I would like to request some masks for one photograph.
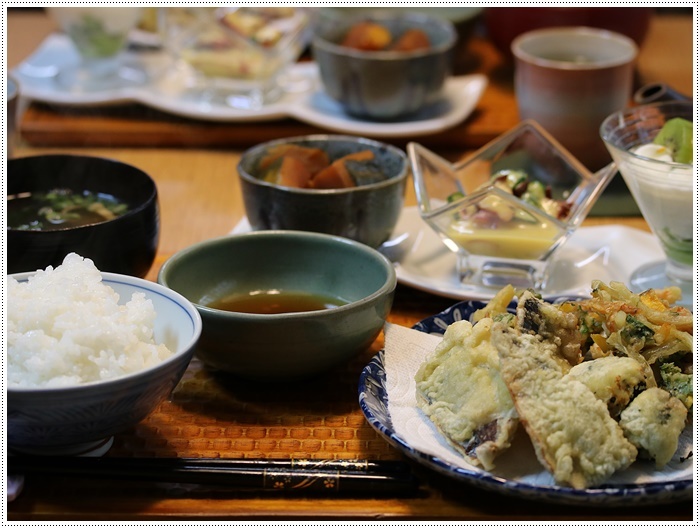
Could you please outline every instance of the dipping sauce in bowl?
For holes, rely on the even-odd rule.
[[[327,371],[366,351],[382,330],[391,308],[396,282],[396,275],[393,264],[377,250],[350,239],[325,234],[290,230],[271,230],[245,233],[206,240],[183,249],[168,259],[159,272],[158,283],[178,292],[195,304],[203,320],[203,329],[196,355],[206,366],[250,380],[268,382],[290,381],[309,378]]]
[[[252,291],[248,293],[234,293],[211,302],[207,306],[211,308],[235,312],[258,314],[275,314],[316,311],[334,308],[347,304],[348,301],[337,297],[300,291],[291,291],[269,290],[267,291]]]

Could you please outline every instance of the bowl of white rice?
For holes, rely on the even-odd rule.
[[[113,435],[138,423],[168,397],[183,375],[193,355],[201,333],[201,317],[192,303],[177,293],[156,283],[135,277],[99,271],[91,260],[72,253],[58,266],[32,272],[8,275],[5,282],[6,330],[5,373],[7,397],[7,440],[10,451],[44,454],[78,454],[108,449]]]

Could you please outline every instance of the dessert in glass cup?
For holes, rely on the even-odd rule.
[[[601,136],[651,230],[661,243],[666,257],[665,261],[645,266],[636,271],[631,278],[631,287],[640,290],[673,286],[681,287],[683,303],[692,303],[693,295],[693,189],[695,184],[693,150],[693,105],[689,102],[666,102],[634,107],[617,112],[606,119],[601,126]]]

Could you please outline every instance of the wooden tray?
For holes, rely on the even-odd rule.
[[[137,104],[85,108],[32,103],[27,109],[19,126],[23,140],[32,146],[63,147],[213,147],[244,148],[258,143],[283,137],[327,132],[326,130],[291,119],[257,123],[222,123],[182,118]],[[516,125],[518,121],[517,108],[513,93],[511,65],[507,64],[490,42],[478,36],[465,41],[456,52],[455,74],[484,73],[489,77],[489,84],[476,109],[464,122],[448,130],[431,135],[411,137],[410,140],[420,142],[428,146],[446,148],[477,148]],[[403,145],[408,142],[407,138],[386,139],[382,141]]]
[[[564,505],[548,504],[495,494],[412,463],[411,467],[422,483],[415,496],[301,496],[297,497],[232,491],[225,488],[132,480],[84,479],[59,475],[27,479],[25,493],[8,506],[8,519],[26,521],[139,521],[226,520],[230,521],[261,520],[397,520],[416,519],[442,521],[458,519],[539,520],[664,520],[685,521],[692,518],[692,501],[663,508],[635,505],[629,508],[574,508]],[[384,440],[366,421],[358,403],[357,381],[364,366],[384,344],[380,336],[367,351],[324,376],[302,382],[269,385],[253,384],[206,368],[195,358],[169,399],[136,426],[116,436],[107,457],[188,457],[279,458],[404,460],[403,454]],[[399,285],[389,322],[410,327],[428,313],[438,313],[454,302]]]

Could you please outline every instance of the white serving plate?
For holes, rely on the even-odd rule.
[[[548,285],[540,291],[546,297],[570,296],[574,297],[589,296],[592,281],[598,279],[604,282],[619,281],[630,287],[630,277],[640,266],[666,259],[658,241],[652,234],[633,228],[619,225],[580,227],[557,253]],[[428,292],[459,300],[490,300],[497,290],[460,282],[456,267],[456,257],[443,243],[437,234],[422,220],[416,207],[406,207],[402,212],[391,240],[402,241],[391,252],[399,254],[395,258],[397,278],[400,283]]]
[[[358,388],[359,404],[369,424],[391,444],[408,457],[437,472],[462,482],[507,496],[548,503],[586,505],[595,507],[645,506],[691,500],[693,493],[694,456],[688,456],[693,448],[693,425],[689,424],[681,436],[678,449],[671,462],[661,470],[656,469],[652,462],[639,460],[626,469],[613,475],[607,483],[585,489],[578,489],[557,485],[551,475],[538,462],[530,440],[521,429],[510,448],[497,459],[496,468],[490,471],[469,464],[448,444],[429,419],[420,410],[415,402],[415,373],[422,362],[427,344],[416,337],[409,347],[405,331],[441,337],[448,325],[457,320],[467,320],[474,311],[486,305],[481,301],[462,301],[447,309],[418,323],[413,330],[399,328],[400,335],[390,331],[385,337],[386,350],[380,351],[362,371]]]
[[[150,75],[146,84],[118,86],[98,91],[78,91],[67,89],[55,82],[58,69],[78,62],[78,55],[68,38],[60,33],[49,36],[31,56],[12,71],[20,82],[22,96],[28,99],[48,103],[77,106],[93,106],[135,102],[178,116],[217,122],[257,122],[291,118],[335,132],[377,137],[401,137],[426,135],[440,132],[458,124],[471,114],[486,88],[487,78],[480,74],[450,77],[447,81],[443,100],[407,119],[388,122],[366,121],[346,114],[339,104],[324,93],[315,62],[301,62],[294,65],[288,74],[288,90],[275,102],[256,110],[242,109],[194,97],[183,74],[172,65],[164,51],[158,50],[128,52],[126,61],[140,67]]]
[[[539,291],[547,298],[560,297],[589,297],[592,280],[598,279],[604,282],[619,281],[630,287],[630,278],[637,269],[651,263],[661,262],[666,258],[657,239],[651,233],[620,225],[580,227],[559,251],[548,286]],[[481,286],[470,285],[460,282],[456,267],[456,257],[443,243],[437,234],[421,219],[417,207],[410,206],[403,209],[391,238],[378,249],[394,262],[399,283],[430,293],[457,300],[490,300],[498,290]],[[242,233],[252,230],[245,216],[232,230],[231,234]],[[683,298],[679,304],[692,303],[692,299]]]

